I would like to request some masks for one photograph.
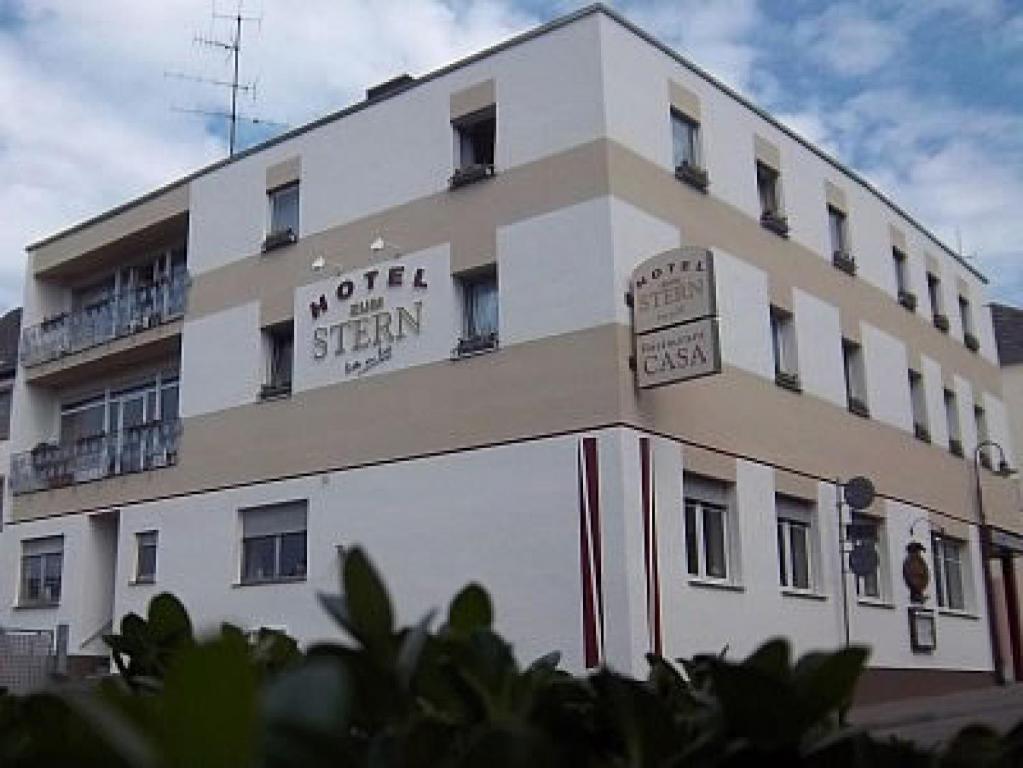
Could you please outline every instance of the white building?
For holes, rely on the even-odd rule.
[[[1012,452],[983,277],[864,181],[614,13],[598,5],[428,75],[394,80],[362,102],[28,247],[22,360],[16,381],[11,486],[0,543],[0,624],[47,627],[67,623],[73,655],[102,657],[105,628],[164,589],[182,597],[198,623],[282,626],[304,642],[334,633],[314,594],[336,589],[343,547],[363,544],[388,578],[402,619],[414,620],[470,580],[480,580],[495,596],[499,624],[524,659],[557,648],[572,669],[603,662],[641,674],[651,647],[672,657],[722,649],[744,655],[770,635],[787,634],[799,651],[842,644],[845,634],[874,648],[863,697],[985,684],[993,667],[974,494],[973,448],[988,437]],[[629,275],[646,258],[681,244],[706,246],[715,253],[722,374],[654,390],[637,391],[630,367]],[[841,584],[835,478],[871,477],[880,495],[856,529],[879,544],[877,571]],[[936,647],[926,652],[911,648],[902,564],[910,541],[923,542],[934,575],[925,607],[935,619]],[[1010,483],[982,470],[985,506],[1003,547],[1013,547],[1020,524]],[[1009,595],[996,572],[994,603]]]

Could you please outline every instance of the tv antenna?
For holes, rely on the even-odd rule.
[[[282,128],[287,128],[285,124],[261,118],[241,116],[238,106],[239,94],[249,96],[255,100],[258,81],[240,82],[240,59],[244,24],[251,23],[261,26],[262,17],[243,14],[243,3],[239,0],[236,13],[217,13],[215,0],[212,15],[213,25],[217,22],[230,22],[232,27],[231,35],[227,39],[210,35],[196,35],[193,40],[195,44],[225,52],[232,65],[232,76],[230,80],[203,77],[184,73],[170,72],[164,73],[167,77],[230,89],[230,111],[172,107],[175,111],[229,120],[229,157],[234,155],[237,142],[237,126],[239,121]]]

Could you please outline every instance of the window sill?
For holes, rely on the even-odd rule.
[[[761,223],[762,227],[782,238],[788,239],[789,229],[787,217],[774,213],[765,213],[761,215]]]
[[[18,603],[13,606],[13,609],[18,611],[25,610],[54,609],[59,607],[60,603],[58,601],[54,602],[40,602]]]
[[[281,232],[272,233],[266,236],[261,247],[261,252],[265,254],[277,249],[292,245],[296,243],[299,237],[290,228]]]
[[[156,582],[155,578],[142,578],[140,579],[133,579],[128,582],[130,586],[153,586]]]
[[[896,608],[895,604],[882,599],[860,597],[856,597],[856,604],[863,607],[891,610],[895,610]]]
[[[456,169],[449,181],[449,189],[453,190],[492,178],[496,175],[495,165],[491,164],[475,164]]]
[[[939,615],[952,618],[956,618],[974,621],[978,621],[980,616],[972,612],[965,610],[961,610],[946,608],[939,608],[938,613]]]
[[[775,375],[775,382],[778,387],[798,394],[802,392],[800,381],[798,374],[781,371],[777,371]]]
[[[686,163],[677,166],[675,170],[675,178],[703,193],[707,193],[709,184],[709,178],[706,170]]]
[[[695,577],[690,577],[688,581],[689,585],[694,587],[712,589],[735,592],[744,592],[745,588],[743,585],[728,581],[709,578]]]
[[[284,577],[255,580],[244,580],[234,583],[232,586],[236,588],[243,587],[261,586],[268,585],[292,584],[301,583],[307,581],[307,576],[298,576],[294,577]]]
[[[290,398],[292,394],[292,388],[290,384],[285,386],[264,385],[261,389],[259,395],[260,401],[269,401]]]
[[[823,602],[828,600],[828,595],[812,590],[804,590],[793,588],[781,588],[781,593],[784,597],[788,597]]]
[[[496,334],[484,336],[460,339],[457,346],[451,351],[451,360],[455,361],[480,355],[492,353],[498,351],[499,347],[499,340]]]

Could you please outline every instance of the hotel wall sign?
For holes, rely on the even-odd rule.
[[[720,372],[721,362],[716,305],[713,254],[707,248],[683,247],[659,254],[640,264],[633,272],[631,286],[635,363],[637,386],[641,389],[653,388]]]

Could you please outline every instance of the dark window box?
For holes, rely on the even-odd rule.
[[[770,210],[762,213],[760,221],[763,227],[782,237],[787,237],[789,230],[788,222],[786,217]]]
[[[261,387],[260,394],[260,399],[265,400],[290,396],[292,392],[292,385],[290,381],[281,383],[265,384]]]
[[[798,374],[781,371],[776,371],[775,377],[775,381],[778,386],[797,393],[801,392],[801,387]]]
[[[936,328],[941,331],[947,333],[950,327],[948,316],[941,313],[934,313],[933,318],[933,323]]]
[[[916,423],[914,426],[914,433],[916,438],[924,442],[930,442],[931,438],[930,433],[926,426]]]
[[[982,449],[978,455],[978,460],[980,465],[986,469],[990,471],[994,471],[994,466],[990,456],[986,451]]]
[[[917,304],[917,298],[914,293],[906,291],[899,291],[898,296],[898,302],[905,308],[910,311],[915,311]]]
[[[262,244],[262,252],[265,253],[297,242],[297,234],[290,228],[279,232],[274,232],[267,235]]]
[[[959,457],[964,457],[964,452],[962,442],[958,439],[953,438],[949,440],[949,449],[952,454]]]
[[[496,350],[498,346],[498,335],[495,333],[488,334],[458,339],[458,344],[454,352],[454,357],[464,357],[491,351]]]
[[[835,251],[833,254],[833,265],[841,271],[851,276],[855,276],[856,272],[856,264],[854,259],[848,252],[842,251]]]
[[[848,400],[848,410],[852,413],[860,417],[869,418],[870,414],[869,409],[864,401],[858,398],[850,397]]]
[[[495,176],[495,168],[493,164],[487,164],[477,163],[456,169],[454,173],[449,180],[450,189],[453,189],[484,180]]]
[[[686,183],[702,192],[706,192],[709,185],[709,178],[706,170],[692,165],[688,163],[682,163],[676,167],[675,172],[676,178]]]
[[[964,344],[971,352],[978,352],[980,347],[979,340],[976,336],[970,333],[964,333]]]

